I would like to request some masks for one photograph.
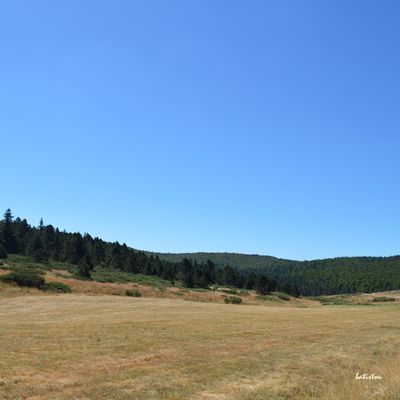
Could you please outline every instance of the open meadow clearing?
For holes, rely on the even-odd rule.
[[[111,400],[134,399],[256,399],[400,399],[400,307],[394,304],[353,306],[284,307],[269,305],[231,305],[162,298],[132,298],[119,296],[74,294],[58,295],[28,295],[0,298],[0,400],[97,399]],[[381,380],[355,380],[357,372],[383,376]]]

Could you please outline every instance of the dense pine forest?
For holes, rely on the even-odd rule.
[[[228,264],[240,270],[253,271],[257,273],[262,271],[275,280],[297,287],[301,294],[310,296],[349,293],[376,292],[390,290],[396,290],[400,288],[400,256],[384,257],[345,257],[315,260],[311,261],[298,261],[282,259],[269,256],[251,255],[232,253],[184,253],[180,254],[152,253],[167,261],[171,261],[185,257],[193,258],[200,262],[205,259],[210,259],[218,266]]]
[[[0,258],[4,259],[9,254],[19,254],[29,256],[40,262],[60,261],[75,265],[81,278],[90,279],[92,271],[99,267],[122,271],[135,274],[155,275],[170,281],[180,280],[186,287],[197,288],[207,288],[215,284],[256,290],[260,295],[275,291],[281,291],[295,296],[302,295],[318,295],[382,291],[400,289],[400,256],[388,257],[350,257],[299,262],[301,261],[286,260],[268,256],[248,255],[225,253],[159,254],[136,250],[118,242],[107,242],[88,234],[72,233],[61,231],[51,225],[45,225],[42,219],[38,226],[31,226],[26,219],[14,218],[8,208],[0,225]]]

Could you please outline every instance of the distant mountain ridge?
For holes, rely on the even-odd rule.
[[[180,261],[184,258],[195,259],[199,262],[205,261],[209,259],[219,266],[229,265],[240,269],[245,268],[256,269],[281,266],[286,267],[290,266],[329,265],[335,266],[345,264],[354,265],[355,263],[362,262],[370,264],[373,263],[389,262],[396,261],[400,262],[400,255],[386,256],[362,256],[334,257],[300,261],[280,258],[268,255],[252,254],[229,252],[199,252],[177,253],[168,253],[145,251],[146,254],[157,256],[164,260],[174,262]]]

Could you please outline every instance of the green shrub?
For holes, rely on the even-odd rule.
[[[37,267],[39,266],[29,264],[25,265],[17,265],[9,264],[6,268],[13,272],[15,271],[16,272],[24,274],[28,274],[45,275],[46,271],[44,269]]]
[[[225,303],[230,304],[240,304],[242,303],[242,299],[238,297],[234,296],[229,296],[224,299],[224,301]]]
[[[137,290],[135,289],[129,290],[128,288],[125,292],[126,297],[127,296],[134,297],[141,297],[141,293]]]
[[[44,291],[45,291],[61,293],[69,293],[72,291],[70,287],[70,286],[60,282],[51,282],[43,284],[40,288],[40,289]]]
[[[23,267],[16,266],[13,270],[15,271],[28,272],[43,276],[47,273],[46,272],[45,270],[35,266],[31,266]]]
[[[290,301],[291,299],[291,298],[288,294],[281,292],[273,292],[272,294],[279,298],[280,299],[286,301]]]
[[[45,283],[45,279],[37,273],[27,270],[15,270],[4,276],[2,278],[3,281],[9,283],[15,283],[19,286],[34,287],[39,288]]]
[[[373,302],[392,302],[396,301],[396,298],[392,297],[376,297],[371,300]]]

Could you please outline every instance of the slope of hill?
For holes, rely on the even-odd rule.
[[[171,262],[180,262],[183,258],[196,259],[199,263],[209,260],[213,261],[218,266],[222,267],[226,265],[241,269],[243,268],[260,269],[272,266],[287,266],[296,264],[298,261],[288,260],[266,255],[248,254],[221,252],[206,252],[184,253],[168,253],[146,252],[147,254],[157,256],[163,260]]]
[[[281,259],[269,256],[249,255],[233,253],[197,253],[169,254],[147,253],[130,248],[125,244],[106,242],[98,238],[94,238],[88,234],[70,233],[55,228],[51,225],[44,225],[42,220],[38,227],[33,227],[25,220],[18,218],[14,219],[9,209],[0,223],[0,259],[6,259],[8,254],[16,254],[33,257],[37,262],[62,262],[78,266],[79,275],[89,279],[93,271],[100,267],[136,275],[156,276],[169,281],[181,280],[186,287],[197,288],[209,288],[212,284],[257,290],[261,295],[273,291],[282,291],[295,296],[302,295],[306,296],[386,291],[400,289],[400,256],[386,257],[348,257],[308,261],[297,261]]]
[[[229,265],[241,270],[263,272],[279,282],[284,282],[299,289],[301,294],[313,295],[347,293],[355,293],[394,290],[400,289],[400,256],[384,257],[343,257],[305,261],[286,260],[269,256],[239,254],[235,253],[184,253],[178,254],[154,253],[164,260],[178,260],[185,257],[195,259],[199,262],[205,259],[210,259],[218,266]]]
[[[341,257],[311,260],[301,261],[296,260],[284,259],[267,255],[250,254],[223,252],[203,252],[181,253],[165,253],[145,251],[146,254],[157,256],[163,260],[173,262],[180,262],[183,258],[195,259],[199,262],[204,262],[209,259],[214,262],[216,266],[222,266],[229,265],[235,268],[244,269],[268,269],[278,267],[312,267],[316,268],[323,267],[332,267],[347,266],[351,267],[359,265],[374,265],[379,266],[384,265],[400,265],[400,255],[385,257],[358,256],[352,257]]]

